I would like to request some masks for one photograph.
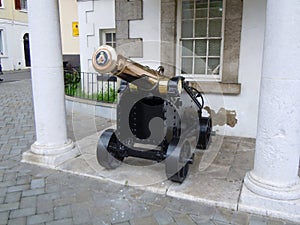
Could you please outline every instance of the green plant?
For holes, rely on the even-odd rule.
[[[110,103],[112,103],[116,102],[117,98],[117,94],[115,90],[113,88],[109,88],[109,89],[103,92],[99,92],[97,96],[97,101],[102,101]]]
[[[74,70],[75,71],[68,71],[64,73],[64,78],[65,90],[65,94],[71,96],[75,96],[77,92],[78,86],[80,83],[81,77],[80,79],[80,74],[79,72]]]

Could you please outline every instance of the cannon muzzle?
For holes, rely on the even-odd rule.
[[[98,48],[93,55],[92,61],[94,67],[97,72],[102,73],[109,73],[116,76],[145,90],[151,90],[159,84],[159,90],[165,89],[166,83],[167,78],[163,76],[163,67],[159,67],[158,70],[154,70],[146,66],[144,66],[125,57],[116,53],[115,49],[107,45],[103,45]]]

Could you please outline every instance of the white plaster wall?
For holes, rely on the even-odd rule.
[[[133,58],[133,60],[147,65],[155,69],[160,65],[160,10],[161,12],[160,4],[160,0],[143,0],[143,20],[133,20],[129,22],[130,38],[143,38],[143,58]]]
[[[266,6],[266,0],[244,0],[243,21],[242,28],[240,57],[239,76],[239,81],[242,85],[242,90],[239,96],[225,98],[225,104],[226,108],[235,109],[237,110],[238,124],[234,129],[226,128],[226,134],[228,135],[250,137],[256,137],[257,124],[258,108],[259,101],[260,83],[262,66],[263,50],[265,26]]]
[[[23,37],[25,33],[28,33],[28,25],[25,23],[17,22],[13,22],[9,20],[5,20],[1,19],[0,22],[0,29],[3,29],[4,33],[4,44],[5,52],[3,56],[1,58],[1,62],[3,71],[12,70],[17,70],[26,68],[25,65],[24,47],[23,42]]]
[[[86,72],[95,72],[93,68],[91,59],[94,52],[99,45],[99,29],[115,29],[115,5],[114,0],[103,0],[99,1],[95,0],[89,1],[78,1],[78,9],[80,40],[80,51],[81,71]]]
[[[243,0],[243,16],[241,40],[239,74],[239,83],[241,83],[241,94],[237,96],[231,96],[207,95],[208,101],[212,104],[212,108],[217,110],[221,107],[215,104],[223,104],[224,108],[236,111],[238,121],[237,125],[233,128],[226,126],[224,131],[226,135],[233,136],[251,137],[256,138],[257,121],[260,85],[263,51],[265,22],[266,0]]]

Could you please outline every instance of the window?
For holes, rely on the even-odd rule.
[[[27,0],[15,0],[15,9],[18,10],[27,10]]]
[[[101,30],[101,34],[102,32],[100,43],[103,45],[104,44],[112,46],[114,49],[116,46],[116,35],[115,30]]]
[[[222,70],[222,57],[223,35],[223,17],[224,13],[223,6],[224,2],[221,0],[182,0],[180,3],[180,26],[179,30],[180,38],[180,68],[181,74],[188,78],[207,80],[213,79],[216,80],[221,80]]]
[[[21,0],[21,10],[27,10],[27,0]]]
[[[4,42],[4,33],[2,29],[0,29],[0,57],[4,55],[5,55],[5,52],[4,45],[5,47]]]
[[[3,5],[2,0],[0,0],[0,8],[3,8]]]

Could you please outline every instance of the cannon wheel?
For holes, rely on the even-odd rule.
[[[105,131],[104,131],[100,137],[98,142],[97,149],[97,159],[100,165],[108,169],[114,169],[121,165],[122,162],[124,158],[117,155],[117,153],[112,151],[112,149],[117,149],[118,141],[113,129],[109,129]]]
[[[200,120],[200,130],[198,143],[197,147],[200,149],[207,149],[208,146],[210,141],[212,128],[212,122],[210,117],[201,117]]]
[[[168,179],[174,182],[182,183],[185,179],[188,173],[189,169],[189,163],[191,156],[191,147],[188,141],[186,141],[182,144],[178,144],[178,141],[174,140],[172,140],[169,145],[167,151],[167,157],[165,161],[165,167],[166,175]]]

